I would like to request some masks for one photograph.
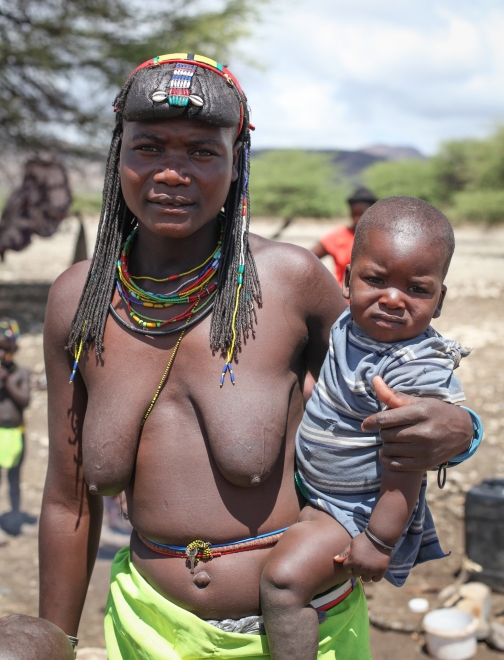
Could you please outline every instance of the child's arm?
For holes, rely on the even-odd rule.
[[[399,541],[408,523],[417,502],[423,477],[423,472],[416,472],[402,473],[383,468],[379,499],[368,523],[368,529],[371,534],[376,537],[386,545],[393,546]]]
[[[368,531],[384,545],[390,547],[389,551],[363,533],[354,538],[344,552],[334,559],[343,564],[345,568],[355,576],[361,576],[364,581],[378,581],[382,579],[389,565],[393,547],[400,539],[414,510],[420,490],[424,473],[418,472],[400,473],[383,468],[379,499],[368,523]]]
[[[23,410],[29,405],[30,399],[30,391],[29,372],[25,369],[19,369],[12,374],[7,376],[5,382],[5,388],[8,395],[14,402],[19,409]]]

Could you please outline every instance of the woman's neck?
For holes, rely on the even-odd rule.
[[[135,276],[142,275],[161,279],[190,270],[207,259],[216,248],[220,232],[220,224],[217,217],[189,236],[181,238],[166,237],[155,234],[140,224],[137,236],[131,248],[129,259],[129,272]]]

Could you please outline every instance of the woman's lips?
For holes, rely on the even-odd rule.
[[[150,204],[156,207],[164,213],[176,214],[187,213],[190,209],[194,207],[194,203],[190,200],[182,198],[175,198],[163,195],[155,196],[148,199]]]

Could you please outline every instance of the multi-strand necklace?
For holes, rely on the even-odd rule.
[[[117,265],[116,286],[119,294],[127,308],[130,316],[140,328],[133,328],[149,332],[166,326],[173,323],[178,323],[190,320],[198,307],[198,319],[203,309],[212,301],[218,284],[211,282],[218,268],[221,254],[222,236],[222,230],[216,249],[203,263],[188,271],[161,279],[145,276],[134,276],[130,274],[128,266],[130,250],[138,230],[134,229],[124,244]],[[183,313],[176,315],[165,321],[150,317],[133,308],[132,306],[159,309],[168,308],[178,304],[189,305]],[[171,292],[163,293],[152,293],[139,286],[135,280],[146,280],[158,283],[163,282],[174,282],[188,276],[192,276]]]

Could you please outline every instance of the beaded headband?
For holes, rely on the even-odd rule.
[[[184,53],[174,53],[151,58],[136,68],[130,75],[128,81],[134,76],[122,114],[127,121],[167,119],[184,115],[188,118],[199,119],[218,126],[231,127],[238,125],[240,135],[243,125],[245,96],[235,76],[219,62],[200,55]],[[144,75],[137,75],[141,71],[145,71]]]

